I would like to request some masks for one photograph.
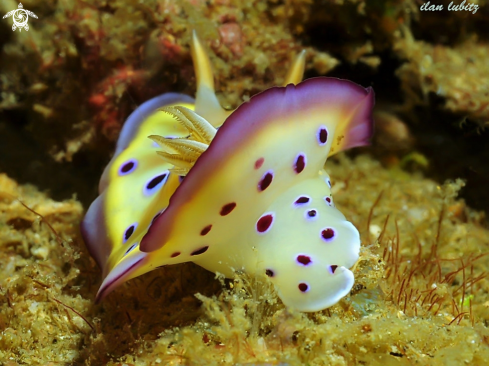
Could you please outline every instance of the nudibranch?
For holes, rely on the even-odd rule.
[[[301,81],[304,69],[304,53],[298,56],[287,76],[283,87],[274,87],[252,97],[233,111],[223,111],[214,93],[213,76],[208,58],[194,33],[192,44],[192,52],[197,78],[196,100],[182,94],[164,94],[143,104],[130,115],[121,132],[114,156],[102,175],[99,187],[100,195],[91,205],[81,226],[83,235],[91,254],[102,268],[104,279],[96,298],[101,299],[123,282],[161,266],[191,261],[209,270],[232,277],[237,269],[251,274],[265,273],[274,284],[283,303],[302,311],[316,311],[329,307],[348,294],[354,284],[354,276],[350,269],[359,258],[360,240],[358,231],[334,205],[329,175],[322,169],[329,155],[349,148],[368,144],[373,130],[372,110],[374,103],[374,94],[371,88],[364,88],[352,82],[335,78],[319,77]]]

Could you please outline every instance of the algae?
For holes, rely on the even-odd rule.
[[[486,61],[489,55],[488,44],[476,42],[475,37],[464,42],[454,47],[448,47],[440,45],[434,45],[421,41],[416,41],[407,29],[405,34],[397,43],[395,48],[401,57],[411,61],[398,68],[397,73],[403,85],[404,92],[412,97],[408,99],[412,104],[422,104],[427,102],[430,92],[445,99],[444,107],[451,112],[464,116],[464,120],[468,119],[482,128],[489,125],[489,67]],[[420,95],[416,92],[420,90]]]
[[[480,364],[489,358],[488,302],[489,231],[481,225],[481,215],[464,206],[456,197],[463,181],[449,182],[441,186],[432,181],[394,169],[388,170],[364,154],[353,160],[343,155],[327,164],[331,173],[336,203],[362,232],[363,242],[361,258],[355,268],[356,284],[350,295],[331,308],[312,314],[299,313],[284,308],[270,284],[263,278],[238,274],[234,280],[213,280],[214,275],[190,264],[163,268],[131,281],[115,291],[100,306],[92,303],[100,280],[98,271],[85,250],[76,228],[82,214],[81,206],[76,201],[54,202],[31,187],[22,187],[3,175],[2,182],[1,290],[4,299],[1,303],[0,359],[25,364],[36,364],[49,361],[70,364],[198,365],[271,364],[308,365],[385,364],[458,364],[465,362]],[[45,217],[56,233],[12,197],[22,197],[24,203]]]

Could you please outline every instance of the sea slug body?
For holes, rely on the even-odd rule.
[[[333,305],[349,292],[355,280],[350,269],[358,259],[360,244],[359,232],[333,204],[329,177],[323,168],[328,156],[351,147],[367,145],[372,133],[373,91],[348,81],[333,78],[319,77],[300,82],[304,68],[304,54],[299,56],[290,71],[284,87],[274,87],[256,95],[233,111],[224,111],[217,102],[209,60],[195,34],[192,49],[197,77],[196,101],[185,95],[169,94],[154,98],[141,106],[129,117],[121,133],[115,155],[102,176],[99,196],[90,207],[82,224],[82,231],[89,250],[102,268],[104,280],[97,296],[100,300],[121,283],[161,266],[192,261],[211,271],[222,273],[231,278],[236,268],[251,273],[265,273],[275,285],[284,304],[302,311],[317,311]]]

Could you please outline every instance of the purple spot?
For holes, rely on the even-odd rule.
[[[270,228],[273,222],[274,217],[273,213],[269,213],[259,218],[256,224],[256,230],[260,233],[262,234],[267,232]]]
[[[331,197],[327,196],[324,198],[326,202],[330,207],[332,205],[332,201]]]
[[[206,247],[203,247],[192,252],[191,255],[192,256],[199,255],[204,253],[208,250],[209,246],[204,246]]]
[[[256,169],[262,168],[261,167],[263,164],[265,159],[262,157],[257,160],[256,161],[254,167]]]
[[[334,274],[338,266],[336,265],[331,265],[330,268],[331,273]]]
[[[205,227],[201,230],[200,235],[203,236],[207,235],[210,231],[212,227],[212,225],[209,225]]]
[[[182,183],[184,181],[185,177],[186,176],[179,176],[179,183]]]
[[[137,244],[134,244],[125,252],[124,256],[128,254],[130,252],[135,248]]]
[[[131,159],[127,161],[120,166],[118,174],[121,176],[129,174],[133,172],[137,167],[137,160],[135,159]]]
[[[307,266],[312,263],[312,261],[310,257],[306,255],[298,255],[296,259],[298,263],[300,263],[302,265]]]
[[[271,171],[267,171],[269,172],[266,172],[258,184],[258,189],[259,191],[263,191],[269,187],[272,182],[273,178],[273,172]]]
[[[265,272],[268,277],[274,277],[275,274],[273,270],[269,269],[265,269],[267,270]]]
[[[326,144],[328,137],[328,133],[327,128],[323,125],[322,127],[321,125],[317,133],[317,138],[320,146],[322,146]]]
[[[224,205],[221,209],[220,214],[221,216],[225,216],[232,212],[235,208],[236,207],[236,203],[234,202]]]
[[[300,283],[298,286],[299,290],[304,293],[307,292],[308,292],[309,288],[308,284],[304,283]]]
[[[123,243],[127,242],[127,241],[131,236],[134,232],[137,226],[137,223],[135,223],[131,225],[125,230],[123,238]]]
[[[158,190],[165,183],[168,176],[168,171],[165,172],[160,174],[150,179],[145,186],[143,190],[143,193],[148,196],[152,194]]]
[[[173,258],[177,257],[182,253],[180,252],[175,252],[171,254],[171,258]]]
[[[334,238],[335,234],[334,230],[331,228],[326,228],[321,231],[321,236],[324,240],[329,241]]]
[[[318,213],[316,209],[305,210],[304,216],[306,220],[313,221],[317,219],[318,217]]]
[[[298,197],[294,203],[294,205],[302,205],[308,203],[310,201],[310,197],[306,196],[300,196],[299,199]]]
[[[302,153],[297,156],[297,157],[294,164],[294,169],[297,174],[301,173],[304,169],[306,165],[306,158],[305,154]]]
[[[154,178],[147,184],[146,188],[149,190],[153,189],[154,188],[165,179],[167,174],[163,174]]]
[[[330,189],[332,187],[331,182],[329,178],[328,179],[327,177],[326,182]]]

